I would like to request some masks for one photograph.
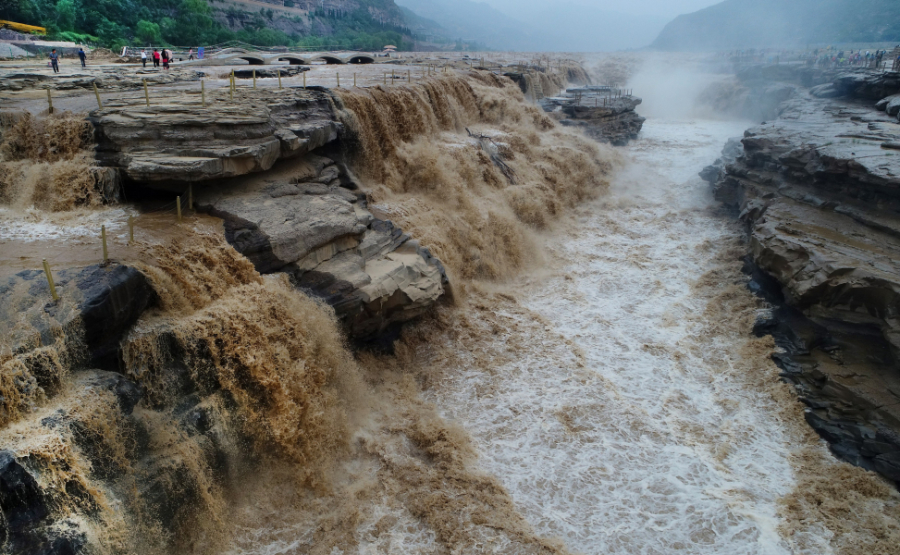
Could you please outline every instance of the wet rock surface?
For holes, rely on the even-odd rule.
[[[128,180],[153,188],[183,190],[186,183],[207,181],[269,170],[278,160],[303,155],[337,139],[341,126],[333,117],[329,96],[323,90],[244,91],[240,94],[253,96],[233,103],[217,102],[205,108],[192,102],[168,101],[164,104],[111,106],[92,112],[90,118],[97,131],[98,142],[97,157],[105,165],[119,168]]]
[[[83,268],[69,268],[52,271],[60,301],[53,300],[44,272],[38,270],[24,271],[0,282],[0,318],[4,335],[10,340],[13,353],[25,353],[33,349],[52,345],[61,337],[85,350],[85,356],[94,364],[115,365],[119,338],[154,301],[155,295],[144,275],[132,267],[116,264],[105,266],[94,265]]]
[[[830,443],[834,452],[845,460],[876,471],[893,480],[900,480],[900,255],[900,157],[885,145],[900,140],[900,124],[868,105],[811,98],[804,93],[780,106],[781,118],[746,131],[739,155],[731,143],[719,164],[704,171],[702,176],[713,184],[715,195],[747,225],[750,251],[747,269],[754,274],[753,288],[765,295],[775,308],[761,315],[756,327],[759,334],[773,334],[780,349],[775,359],[808,406],[807,420]]]
[[[83,89],[92,91],[94,86],[101,90],[137,90],[142,88],[145,80],[149,86],[168,85],[189,82],[198,82],[206,73],[202,71],[186,69],[166,71],[150,68],[138,71],[107,69],[99,74],[80,73],[58,76],[40,72],[10,72],[0,74],[0,91],[19,91],[33,89],[46,89],[64,91]]]
[[[391,222],[376,218],[366,207],[365,195],[353,192],[358,187],[342,168],[323,156],[308,155],[294,163],[278,177],[250,180],[225,186],[210,187],[198,193],[197,208],[224,219],[226,238],[237,250],[249,258],[261,273],[285,272],[291,275],[297,286],[327,302],[344,322],[351,337],[361,340],[373,339],[393,325],[411,320],[432,306],[443,295],[447,277],[440,262]]]
[[[643,99],[625,94],[621,90],[603,86],[586,86],[568,90],[560,96],[543,98],[540,102],[545,111],[555,115],[560,124],[569,127],[577,127],[583,129],[587,135],[600,142],[608,143],[618,146],[626,146],[628,142],[637,138],[646,119],[642,117],[636,112],[636,108],[642,104]]]
[[[605,107],[598,98],[595,106],[587,105],[572,105],[564,106],[562,110],[566,118],[559,121],[562,125],[581,128],[591,137],[598,141],[612,144],[616,146],[625,146],[628,142],[637,138],[646,119],[637,114],[635,110],[642,102],[641,98],[628,97],[610,100]]]

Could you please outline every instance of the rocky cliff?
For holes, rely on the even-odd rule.
[[[636,108],[642,103],[642,99],[628,96],[614,99],[583,99],[576,103],[569,104],[562,107],[562,112],[566,117],[560,120],[561,125],[581,128],[589,136],[601,142],[605,142],[618,146],[624,146],[630,141],[637,138],[646,119],[637,114]]]
[[[298,286],[328,302],[346,324],[353,339],[374,339],[391,325],[418,317],[442,295],[447,279],[441,263],[389,221],[376,219],[366,208],[366,199],[345,167],[311,152],[336,142],[343,127],[337,120],[330,94],[322,89],[294,89],[267,91],[242,91],[237,103],[217,103],[213,109],[175,101],[149,106],[111,106],[90,115],[98,136],[97,156],[103,163],[122,171],[128,195],[150,190],[181,192],[192,183],[198,209],[224,219],[226,239],[262,273],[288,272]]]
[[[754,276],[753,286],[770,301],[773,309],[760,314],[757,332],[774,334],[780,350],[775,356],[787,380],[795,384],[807,407],[807,421],[830,442],[835,453],[849,462],[877,471],[893,480],[900,480],[900,254],[900,158],[890,146],[900,138],[900,125],[895,118],[875,109],[871,100],[889,91],[861,85],[858,78],[838,77],[834,85],[850,95],[842,101],[816,99],[800,88],[779,108],[780,118],[748,130],[739,144],[731,143],[717,166],[706,169],[702,176],[713,184],[716,197],[734,212],[747,227],[749,242],[748,269]],[[881,82],[884,78],[873,74],[868,79]]]

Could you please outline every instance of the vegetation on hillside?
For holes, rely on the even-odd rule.
[[[93,43],[116,50],[125,45],[165,45],[194,46],[213,45],[235,40],[261,46],[337,47],[367,50],[381,49],[385,44],[393,44],[402,49],[409,46],[409,29],[402,26],[388,25],[374,19],[368,10],[361,8],[353,11],[333,10],[320,10],[310,13],[310,17],[326,23],[331,32],[326,36],[295,33],[291,35],[272,27],[277,11],[264,8],[257,12],[240,12],[240,29],[234,31],[217,20],[213,9],[206,0],[5,0],[10,3],[0,10],[4,18],[45,27],[53,38]],[[374,4],[393,4],[392,0],[366,0]]]

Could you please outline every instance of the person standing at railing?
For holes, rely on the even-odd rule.
[[[143,68],[146,68],[147,59],[147,55],[146,50],[142,50],[141,53],[141,60]]]
[[[153,63],[154,67],[159,67],[160,63],[160,54],[158,50],[154,49],[152,54],[153,58]]]
[[[189,50],[189,61],[193,61],[194,59],[194,50],[195,49],[191,48]]]
[[[86,68],[86,54],[83,49],[84,48],[80,48],[78,52],[78,56],[80,60],[82,67],[82,68]]]
[[[167,49],[163,49],[162,53],[161,55],[163,68],[167,70],[169,69],[169,52]]]

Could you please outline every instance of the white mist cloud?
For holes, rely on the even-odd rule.
[[[629,14],[673,19],[677,15],[693,12],[718,3],[722,0],[569,0],[567,3],[592,9]],[[549,3],[545,0],[481,0],[485,3],[509,15],[514,16],[523,12],[540,12],[553,7],[554,3]]]

